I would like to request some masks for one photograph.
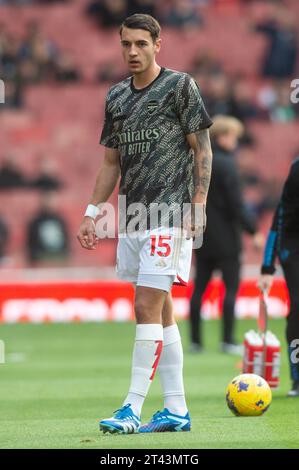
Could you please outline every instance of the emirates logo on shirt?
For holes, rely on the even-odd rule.
[[[158,106],[158,101],[156,100],[149,100],[147,103],[147,110],[149,114],[152,114],[157,110]]]

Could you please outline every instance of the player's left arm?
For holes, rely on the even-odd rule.
[[[194,191],[193,202],[203,203],[204,204],[206,203],[211,176],[212,162],[212,152],[209,134],[209,129],[203,129],[191,134],[186,136],[188,142],[194,153]]]
[[[191,231],[194,232],[194,236],[203,231],[206,224],[206,212],[205,210],[207,199],[211,176],[212,166],[212,152],[209,133],[207,128],[187,135],[186,138],[194,153],[194,192],[192,200],[193,211],[191,222]],[[199,210],[202,215],[199,219],[200,224],[197,227],[195,223],[194,212],[195,210]]]

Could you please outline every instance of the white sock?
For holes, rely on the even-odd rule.
[[[158,368],[161,383],[163,391],[164,403],[164,407],[168,409],[171,413],[177,414],[181,416],[185,416],[188,410],[186,405],[183,378],[183,352],[180,334],[177,324],[174,324],[163,329],[163,349]]]
[[[161,324],[137,324],[135,342],[133,353],[131,383],[128,395],[123,404],[131,403],[134,414],[140,417],[143,404],[151,383],[154,377],[161,354],[163,342],[163,328]]]

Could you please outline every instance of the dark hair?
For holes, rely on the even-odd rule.
[[[151,35],[153,42],[155,42],[160,36],[161,29],[160,25],[157,20],[150,15],[146,14],[133,14],[124,20],[120,27],[120,36],[124,27],[132,29],[142,29],[148,31]]]

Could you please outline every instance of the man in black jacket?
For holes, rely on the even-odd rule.
[[[58,200],[55,192],[46,191],[41,194],[40,208],[28,225],[27,232],[27,243],[26,243],[29,261],[35,265],[44,263],[57,266],[66,264],[69,253],[69,240],[67,227],[63,218],[57,209]]]
[[[259,286],[262,291],[269,291],[273,281],[273,275],[275,271],[275,259],[278,255],[283,270],[289,293],[290,301],[290,310],[287,320],[286,336],[288,345],[288,351],[290,372],[292,383],[292,387],[288,394],[291,397],[299,397],[299,155],[292,163],[288,177],[284,185],[281,197],[274,215],[272,225],[268,235],[261,272],[261,276],[259,280]]]
[[[239,139],[243,132],[243,126],[240,121],[232,117],[219,115],[213,119],[214,123],[210,132],[213,149],[213,163],[211,180],[207,205],[207,226],[204,236],[203,246],[196,253],[196,271],[195,286],[190,305],[190,312],[191,342],[190,351],[194,352],[201,351],[202,347],[201,320],[200,313],[202,297],[215,269],[221,270],[226,290],[223,307],[223,325],[221,351],[239,355],[242,349],[235,343],[234,332],[234,314],[235,300],[239,284],[240,256],[242,247],[241,236],[243,230],[254,236],[254,242],[258,247],[262,242],[262,236],[256,232],[256,226],[254,218],[245,207],[242,197],[240,185],[240,180],[236,164],[234,160],[234,155]]]

